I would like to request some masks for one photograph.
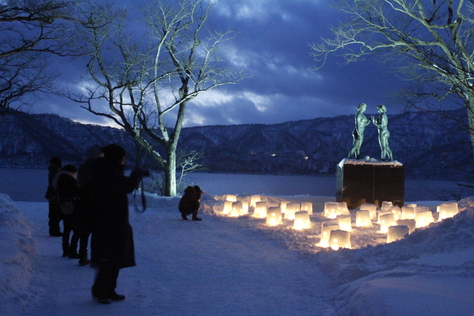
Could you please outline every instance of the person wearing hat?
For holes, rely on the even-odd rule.
[[[62,162],[61,158],[57,157],[53,157],[50,159],[50,163],[48,167],[48,188],[47,192],[45,196],[48,200],[49,205],[48,206],[48,220],[49,232],[50,236],[58,237],[63,235],[60,229],[60,222],[62,219],[62,214],[60,208],[59,200],[57,196],[56,192],[53,188],[53,181],[62,168]]]
[[[92,194],[93,222],[91,242],[91,264],[98,269],[91,290],[93,298],[99,303],[108,304],[112,301],[120,301],[125,299],[124,295],[117,294],[115,290],[120,269],[136,265],[134,250],[133,232],[129,221],[128,194],[138,187],[139,182],[148,174],[145,170],[135,169],[128,177],[124,175],[125,151],[122,147],[116,144],[111,144],[102,148],[103,156],[95,160],[93,165]]]

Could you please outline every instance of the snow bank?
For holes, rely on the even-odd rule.
[[[27,293],[27,289],[32,272],[32,263],[33,257],[36,253],[35,241],[31,237],[31,230],[28,224],[8,195],[0,194],[0,263],[1,267],[0,272],[0,314],[6,315],[14,313],[18,304]]]

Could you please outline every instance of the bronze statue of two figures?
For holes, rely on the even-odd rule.
[[[381,150],[381,160],[386,161],[384,160],[392,161],[393,159],[392,153],[389,147],[389,141],[390,133],[388,130],[388,118],[386,112],[387,111],[385,105],[378,105],[377,108],[379,115],[377,118],[371,116],[369,120],[364,113],[366,110],[367,106],[364,102],[358,105],[358,111],[355,117],[355,127],[353,133],[353,145],[350,151],[348,156],[349,158],[353,157],[359,160],[360,156],[360,149],[363,142],[364,136],[365,127],[372,122],[378,129],[378,138]]]

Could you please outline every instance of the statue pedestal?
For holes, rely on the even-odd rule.
[[[365,203],[374,204],[380,207],[383,201],[390,201],[401,208],[404,204],[404,188],[405,172],[403,164],[398,162],[368,161],[352,159],[344,159],[337,165],[337,184],[336,201],[347,203],[348,208],[353,209]]]

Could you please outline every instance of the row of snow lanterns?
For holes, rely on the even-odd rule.
[[[382,204],[381,209],[377,211],[376,205],[368,204],[362,204],[356,212],[356,227],[372,227],[372,221],[376,221],[380,226],[380,233],[387,233],[387,242],[389,243],[403,238],[414,231],[415,229],[427,226],[434,221],[433,215],[428,207],[409,204],[401,208],[392,204],[393,203],[385,200]],[[341,247],[346,248],[351,248],[350,241],[350,233],[352,229],[351,216],[344,202],[340,203],[336,202],[325,202],[324,216],[333,220],[322,223],[321,233],[319,246],[324,247],[330,247],[336,250]],[[459,212],[457,203],[443,203],[437,207],[438,221],[454,216]]]
[[[237,197],[234,195],[227,195],[224,203],[223,214],[232,217],[237,217],[249,214],[249,207],[253,207],[254,210],[252,216],[256,218],[266,218],[266,224],[270,226],[276,226],[282,224],[282,220],[283,218],[294,221],[293,228],[298,230],[311,228],[311,223],[309,215],[313,214],[312,202],[291,203],[288,201],[282,201],[279,203],[272,203],[262,202],[259,195],[251,195],[250,202],[244,201],[237,201]]]

